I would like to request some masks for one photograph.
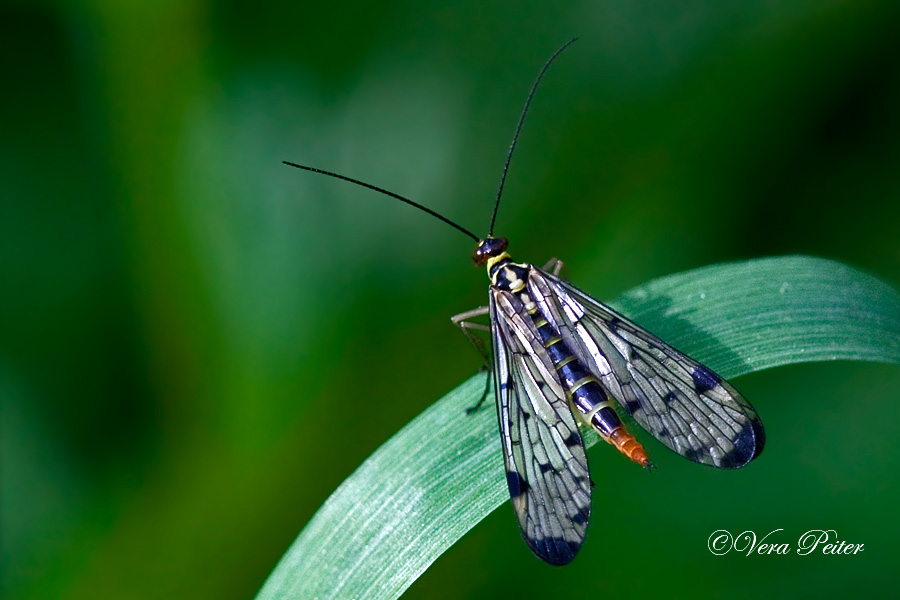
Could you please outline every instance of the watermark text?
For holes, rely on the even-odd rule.
[[[830,555],[854,555],[864,551],[864,544],[840,540],[835,530],[810,530],[802,534],[793,544],[785,539],[788,535],[780,528],[760,536],[749,530],[733,536],[728,530],[718,530],[712,533],[708,540],[708,548],[712,554],[723,555],[733,551],[748,556],[755,554],[761,555],[776,554],[785,555],[793,553],[800,555],[809,555],[815,553]]]

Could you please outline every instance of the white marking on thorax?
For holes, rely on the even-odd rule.
[[[510,291],[514,292],[518,292],[525,288],[525,283],[520,279],[518,277],[514,271],[507,267],[503,268],[505,278],[509,281]]]

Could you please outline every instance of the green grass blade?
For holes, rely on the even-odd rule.
[[[324,503],[285,554],[256,598],[289,598],[397,598],[443,552],[507,498],[494,410],[482,410],[468,417],[464,411],[481,397],[485,375],[476,375],[432,405],[373,453]],[[702,361],[726,378],[777,366],[809,361],[854,360],[900,363],[900,296],[891,288],[869,276],[834,261],[800,256],[766,259],[708,267],[655,280],[623,295],[612,305],[676,347]]]

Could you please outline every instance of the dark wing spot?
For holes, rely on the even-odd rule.
[[[531,417],[532,416],[530,413],[526,412],[522,412],[520,413],[523,420],[524,421],[528,421]]]
[[[579,525],[585,525],[588,521],[588,516],[582,511],[577,512],[572,518],[573,522]]]
[[[540,558],[551,565],[560,566],[570,563],[574,558],[581,546],[580,542],[571,542],[561,538],[549,537],[551,538],[524,538],[534,553]]]
[[[696,391],[702,393],[710,390],[716,387],[720,381],[718,376],[704,366],[701,365],[694,369],[691,375],[694,382]]]
[[[740,460],[739,452],[735,451],[732,451],[724,454],[716,466],[721,468],[728,469],[741,468],[745,463]]]
[[[578,433],[573,431],[564,441],[567,447],[573,447],[577,446],[581,444],[581,439]]]
[[[527,492],[530,486],[525,479],[521,477],[519,473],[514,471],[507,471],[507,483],[511,498],[516,498]]]
[[[757,420],[751,419],[749,423],[731,440],[734,445],[734,449],[723,456],[718,466],[722,468],[739,468],[744,466],[760,454],[763,448],[765,441],[765,435],[761,423]]]
[[[621,324],[621,320],[619,318],[613,317],[615,318],[610,319],[607,323],[611,331],[616,332],[617,332]]]
[[[664,402],[668,405],[678,399],[677,393],[675,391],[671,391],[666,394],[664,398]]]
[[[553,466],[549,463],[542,463],[539,468],[541,473],[546,473],[553,470]]]
[[[698,453],[698,452],[693,449],[688,448],[683,451],[682,454],[685,458],[694,462],[702,462]]]
[[[624,403],[624,407],[629,415],[632,415],[639,410],[641,406],[638,400],[629,400]]]

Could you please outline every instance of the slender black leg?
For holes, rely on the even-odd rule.
[[[471,414],[480,408],[486,399],[490,388],[491,376],[491,364],[488,352],[483,337],[479,336],[476,332],[481,331],[491,331],[488,326],[470,321],[469,319],[485,315],[489,313],[489,307],[481,307],[459,314],[451,318],[451,321],[460,328],[470,342],[480,354],[483,360],[483,364],[479,371],[487,374],[484,392],[478,402],[473,406],[466,409],[466,414]]]

